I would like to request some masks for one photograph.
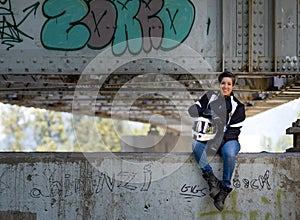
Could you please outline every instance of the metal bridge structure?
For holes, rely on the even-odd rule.
[[[0,3],[0,102],[30,107],[43,108],[51,110],[152,123],[157,124],[164,122],[171,126],[181,124],[187,117],[186,109],[206,91],[218,89],[217,74],[228,69],[239,77],[233,93],[246,105],[246,113],[249,117],[283,104],[300,97],[300,80],[299,76],[300,62],[300,2],[295,0],[137,0],[130,1],[81,0],[5,0]]]

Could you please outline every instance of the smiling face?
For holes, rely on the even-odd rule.
[[[220,89],[221,93],[225,96],[230,96],[231,93],[234,87],[233,81],[231,77],[224,77],[220,83]]]

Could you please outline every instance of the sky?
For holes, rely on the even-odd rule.
[[[295,100],[279,106],[270,110],[261,113],[246,119],[243,125],[240,136],[241,152],[255,152],[268,151],[262,148],[261,144],[261,140],[264,136],[266,137],[270,137],[272,141],[272,146],[270,146],[273,150],[271,151],[275,151],[276,143],[281,136],[286,135],[291,138],[292,139],[293,135],[287,135],[285,130],[293,125],[291,124],[296,121],[300,110],[300,98]],[[292,146],[286,147],[288,148]]]

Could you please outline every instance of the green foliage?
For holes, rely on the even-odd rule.
[[[144,128],[145,126],[144,124],[142,129],[134,129],[133,133],[132,130],[128,127],[129,125],[125,122],[118,120],[109,119],[93,117],[76,115],[73,118],[73,124],[76,137],[74,150],[77,151],[90,152],[88,151],[109,152],[117,152],[121,150],[120,141],[121,137],[125,135],[135,135],[140,132],[145,133],[147,132]]]
[[[103,120],[100,119],[95,117],[81,116],[74,116],[73,121],[74,119],[73,127],[74,125],[74,132],[76,136],[75,141],[75,145],[74,150],[77,151],[89,152],[90,151],[97,151],[101,152],[103,151],[107,151],[105,141],[101,137],[98,128],[103,131],[109,131],[109,128],[105,128],[104,126]],[[108,136],[112,134],[107,134]],[[102,124],[102,129],[101,127]]]
[[[280,137],[276,144],[276,152],[282,152],[289,148],[291,148],[293,144],[292,141],[293,143],[292,139],[292,136],[284,135]]]
[[[59,150],[59,146],[66,147],[68,142],[67,130],[64,125],[64,121],[61,113],[53,112],[55,111],[50,111],[35,109],[33,113],[34,118],[32,122],[34,134],[34,138],[37,144],[36,151],[55,151]]]
[[[283,152],[288,148],[292,147],[293,144],[292,137],[293,136],[283,135],[277,141],[275,146],[273,146],[272,141],[270,137],[264,136],[261,140],[261,145],[264,150],[267,151]]]
[[[147,135],[149,130],[150,124],[143,124],[133,127],[126,122],[117,120],[95,117],[91,117],[84,115],[74,115],[40,109],[27,108],[8,105],[3,105],[0,109],[1,113],[0,120],[3,128],[4,140],[6,144],[6,148],[1,150],[16,151],[22,151],[26,150],[35,151],[69,151],[92,152],[116,152],[120,151],[120,140],[123,135]],[[158,128],[160,134],[164,133],[163,129]]]
[[[270,137],[264,136],[263,136],[260,142],[261,142],[261,145],[265,151],[271,151],[272,149],[272,141]]]
[[[3,133],[9,138],[5,138],[7,147],[6,150],[11,151],[21,151],[23,150],[22,143],[26,137],[25,130],[30,124],[30,118],[25,116],[30,110],[25,111],[25,108],[20,108],[16,106],[8,105],[7,104],[6,108],[1,107],[1,116],[0,120],[3,127]]]

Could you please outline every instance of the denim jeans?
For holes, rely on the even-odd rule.
[[[223,177],[221,183],[223,186],[230,187],[231,183],[231,179],[234,171],[236,159],[236,156],[240,150],[240,143],[236,140],[230,140],[221,146],[221,156],[223,159]],[[192,146],[193,154],[196,161],[199,165],[203,173],[204,172],[212,172],[212,169],[208,161],[207,150],[207,143],[198,141],[193,141]]]

